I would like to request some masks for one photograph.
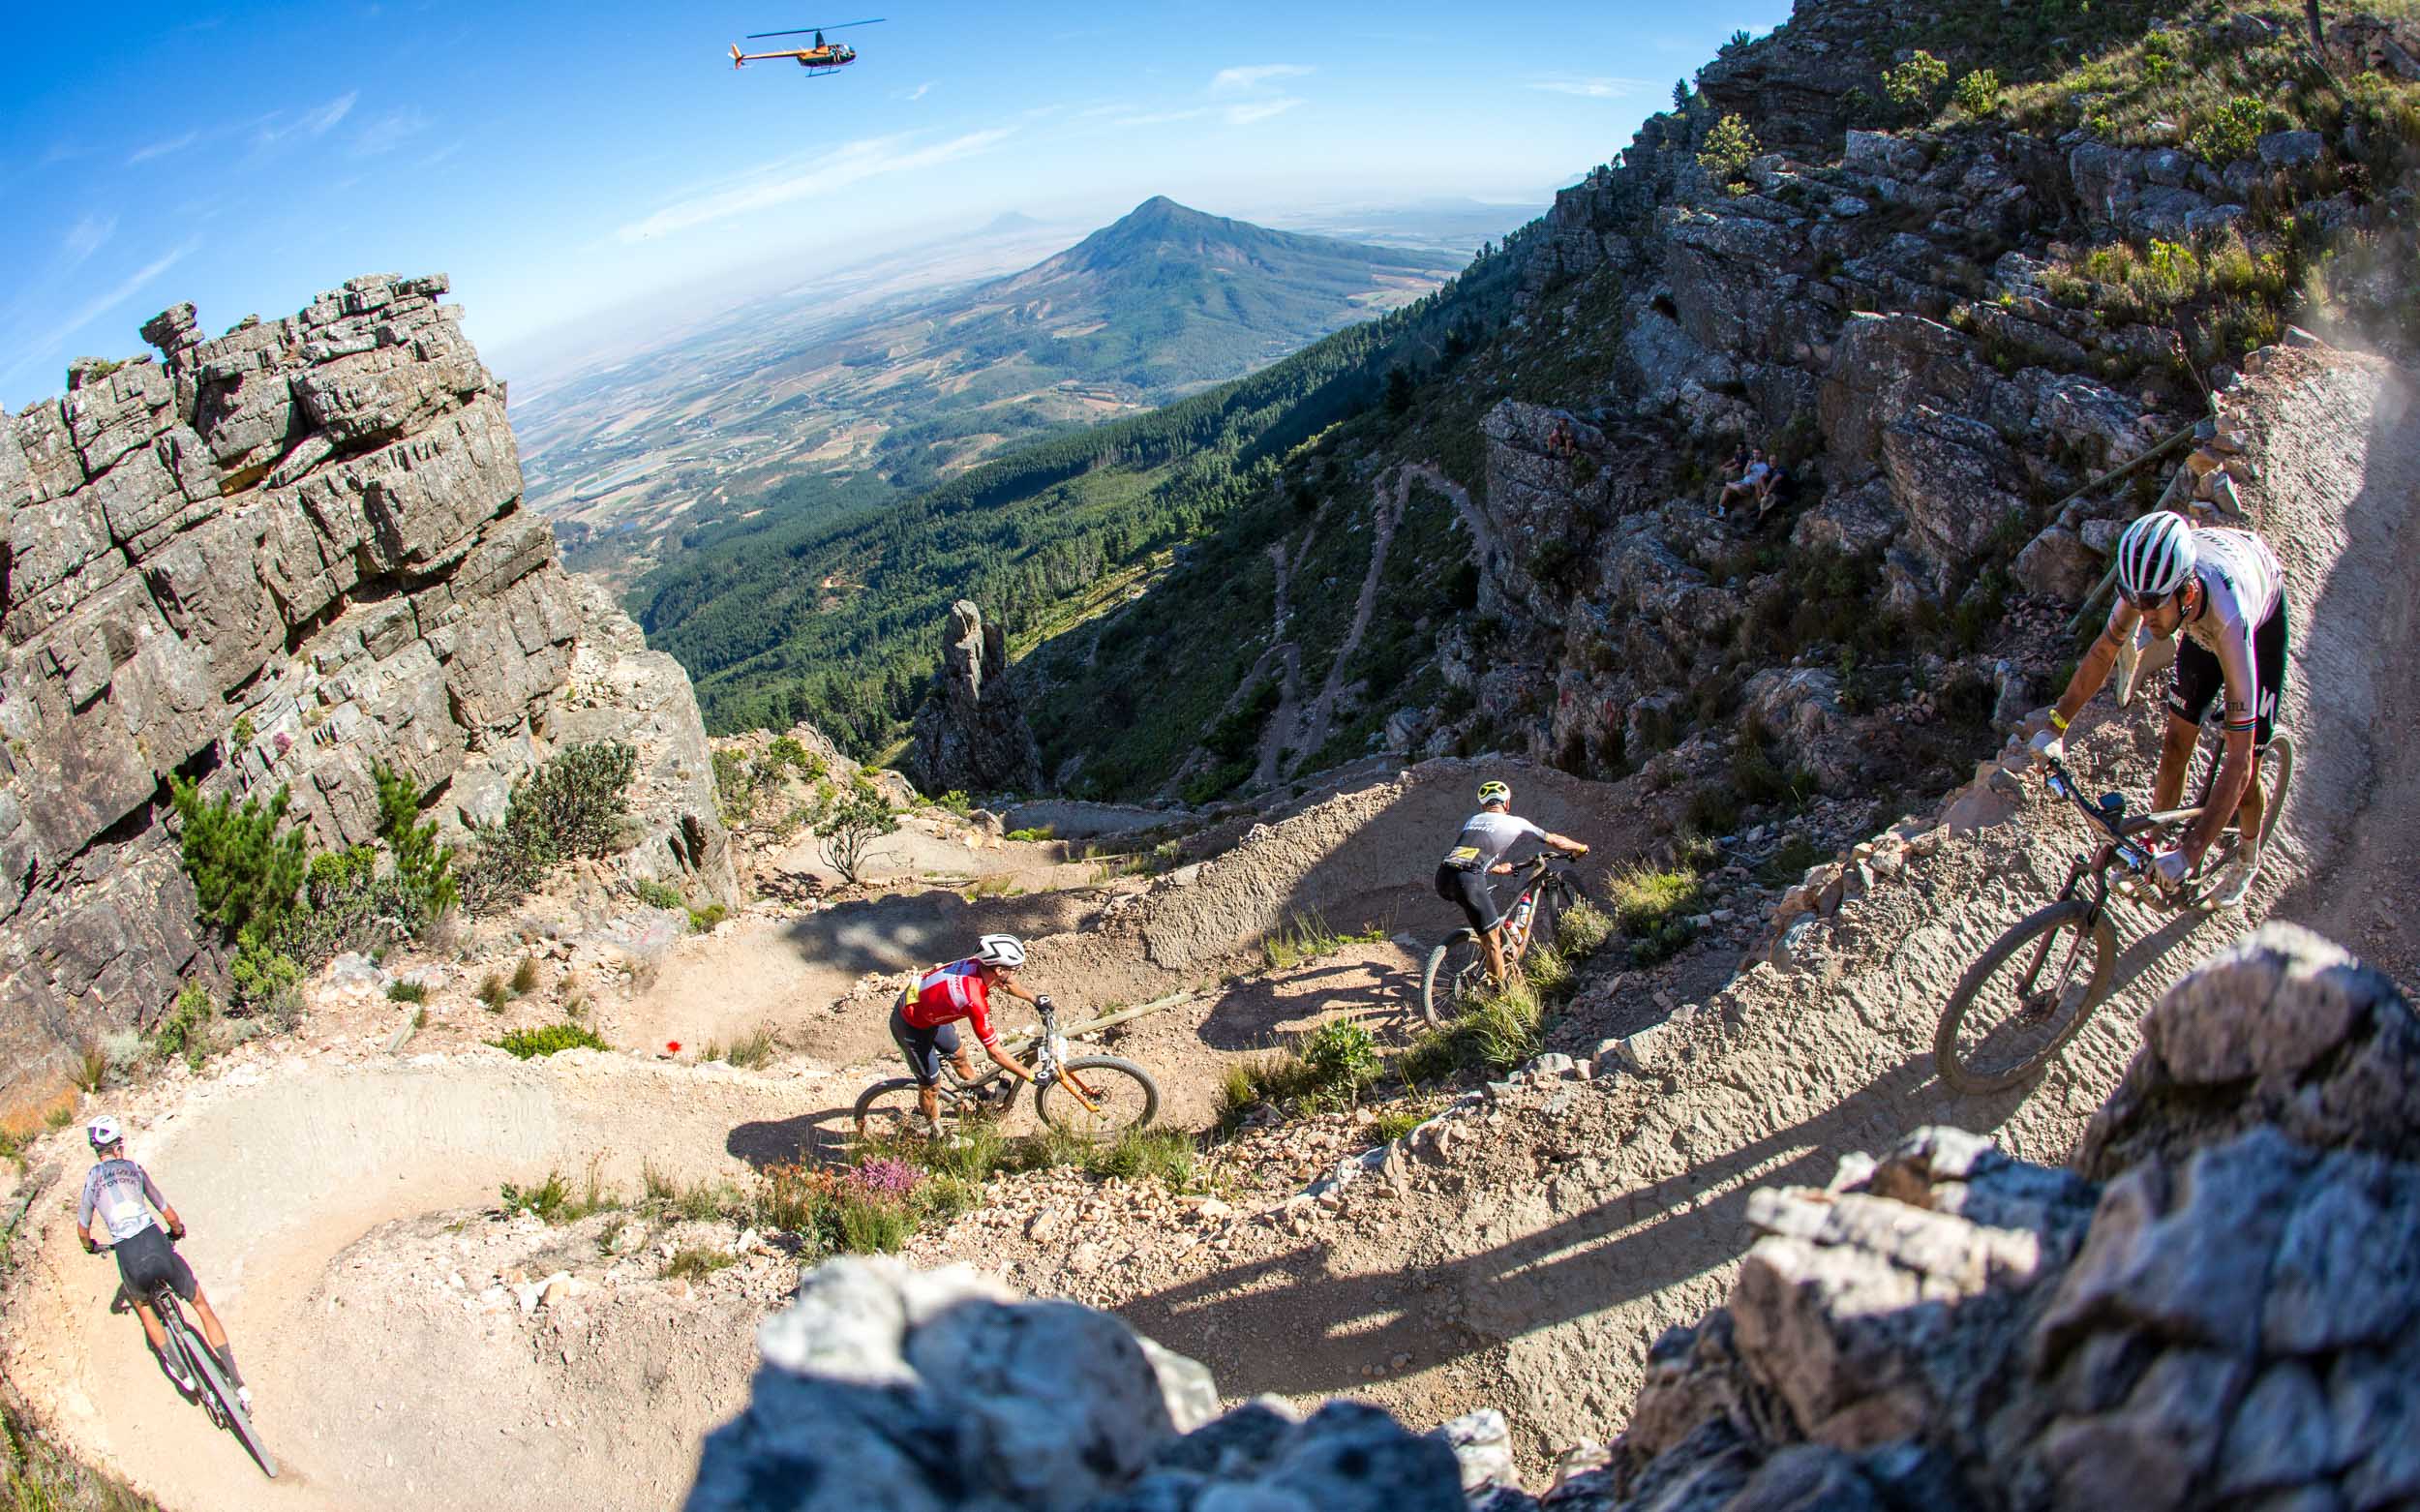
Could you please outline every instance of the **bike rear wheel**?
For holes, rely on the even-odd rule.
[[[1150,1124],[1156,1116],[1162,1096],[1154,1078],[1140,1066],[1119,1057],[1096,1056],[1071,1059],[1062,1065],[1062,1078],[1074,1076],[1076,1087],[1057,1078],[1039,1088],[1036,1101],[1039,1117],[1051,1129],[1097,1142],[1106,1142]],[[1078,1087],[1093,1106],[1087,1109],[1074,1094]]]
[[[2259,839],[2264,848],[2276,830],[2284,809],[2285,798],[2290,786],[2296,754],[2294,742],[2285,732],[2276,732],[2261,754],[2257,771],[2262,786],[2265,803]]]
[[[1979,1096],[2010,1089],[2039,1074],[2079,1030],[2107,991],[2117,953],[2114,928],[2108,917],[2082,899],[2071,898],[2041,909],[2006,931],[1963,976],[1948,1004],[1935,1038],[1936,1067],[1944,1081],[1958,1092]]]
[[[1467,928],[1456,932],[1432,950],[1426,960],[1421,981],[1421,1012],[1426,1022],[1433,1027],[1443,1027],[1458,1018],[1469,1003],[1487,984],[1488,976],[1484,948],[1475,932]]]
[[[892,1078],[877,1082],[863,1091],[854,1106],[854,1129],[859,1140],[879,1142],[925,1136],[918,1082],[911,1078]]]

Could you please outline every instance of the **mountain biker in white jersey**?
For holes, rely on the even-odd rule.
[[[1459,904],[1482,943],[1491,979],[1500,987],[1506,976],[1501,938],[1503,918],[1486,877],[1513,872],[1516,866],[1504,858],[1511,848],[1528,837],[1575,858],[1587,855],[1588,847],[1510,814],[1511,788],[1501,781],[1488,780],[1478,788],[1479,811],[1465,822],[1454,847],[1439,864],[1435,888],[1443,899]]]
[[[115,1117],[97,1117],[86,1130],[98,1163],[88,1173],[78,1202],[76,1224],[79,1240],[89,1255],[101,1248],[91,1229],[97,1216],[105,1226],[120,1272],[123,1293],[136,1310],[164,1373],[189,1396],[197,1384],[171,1365],[164,1326],[149,1300],[154,1286],[165,1281],[197,1311],[205,1339],[248,1412],[252,1397],[236,1366],[224,1326],[186,1262],[172,1250],[171,1241],[185,1236],[184,1225],[141,1165],[125,1158],[122,1132]],[[151,1215],[154,1208],[166,1223],[165,1231]]]
[[[2223,528],[2196,529],[2172,512],[2144,515],[2122,534],[2117,549],[2119,596],[2103,628],[2031,746],[2037,756],[2060,756],[2067,725],[2106,680],[2119,652],[2140,624],[2156,637],[2182,634],[2163,746],[2151,801],[2155,811],[2176,807],[2203,719],[2214,696],[2223,693],[2224,747],[2208,803],[2173,848],[2155,859],[2154,872],[2163,884],[2173,888],[2196,865],[2231,819],[2239,822],[2240,850],[2215,880],[2210,897],[2221,908],[2240,904],[2257,874],[2266,798],[2257,781],[2255,755],[2270,740],[2282,694],[2287,655],[2287,617],[2283,571],[2271,550],[2252,532]]]

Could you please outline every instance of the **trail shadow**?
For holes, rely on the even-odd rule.
[[[1288,1034],[1308,1029],[1317,1019],[1342,1014],[1392,1027],[1416,1015],[1417,982],[1379,963],[1340,963],[1293,973],[1281,980],[1252,980],[1225,989],[1197,1027],[1196,1036],[1205,1046],[1224,1051],[1246,1051],[1269,1046]]]
[[[1008,932],[1028,939],[1078,927],[1097,908],[1098,899],[1061,892],[982,897],[971,903],[957,892],[937,889],[839,904],[791,921],[783,934],[802,959],[854,974],[902,971],[962,956],[983,932]]]
[[[1502,1244],[1438,1263],[1359,1274],[1340,1272],[1330,1252],[1317,1244],[1228,1268],[1129,1301],[1117,1311],[1141,1333],[1212,1365],[1225,1393],[1324,1393],[1361,1388],[1370,1378],[1434,1367],[1649,1296],[1738,1258],[1751,1239],[1744,1215],[1750,1192],[1766,1185],[1819,1185],[1830,1178],[1841,1152],[1886,1148],[1910,1128],[1938,1122],[1988,1132],[2031,1094],[2031,1088],[1991,1099],[1959,1099],[1932,1079],[1929,1054],[1907,1055],[1835,1105],[1669,1175],[1612,1194],[1605,1200]],[[1448,1295],[1460,1298],[1464,1321],[1441,1321],[1437,1302]]]
[[[844,1160],[854,1132],[853,1104],[827,1108],[787,1118],[744,1122],[730,1130],[725,1142],[726,1153],[760,1171],[770,1166],[802,1162],[820,1164],[837,1164]]]

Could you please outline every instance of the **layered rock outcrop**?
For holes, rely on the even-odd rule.
[[[997,622],[986,625],[976,604],[962,599],[953,604],[942,666],[935,687],[914,721],[909,772],[926,793],[938,794],[954,789],[971,793],[1032,792],[1042,788],[1039,749],[1009,675],[1004,627]]]
[[[445,279],[355,279],[291,317],[204,338],[186,304],[143,327],[161,358],[77,366],[65,398],[39,403],[0,425],[0,1104],[58,1083],[79,1050],[109,1029],[148,1025],[205,953],[173,837],[162,823],[170,774],[198,776],[209,791],[292,792],[292,815],[322,845],[363,842],[376,833],[373,764],[386,764],[434,790],[448,829],[499,816],[512,781],[562,745],[617,738],[639,747],[630,873],[681,880],[702,895],[732,900],[735,890],[699,714],[685,678],[603,595],[561,571],[549,527],[521,507],[521,478],[503,394],[439,299]]]

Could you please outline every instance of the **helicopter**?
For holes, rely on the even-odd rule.
[[[844,43],[826,43],[825,31],[880,23],[883,17],[868,20],[823,27],[812,27],[747,35],[747,40],[813,34],[811,46],[756,53],[744,52],[737,43],[729,49],[735,70],[743,67],[746,62],[792,58],[814,76],[833,72],[856,60],[858,53]]]

